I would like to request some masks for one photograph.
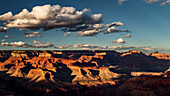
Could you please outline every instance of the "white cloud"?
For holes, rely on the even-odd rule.
[[[131,37],[130,33],[129,35],[128,33],[127,35],[123,37],[127,38]]]
[[[33,44],[41,44],[42,42],[34,40],[33,39]]]
[[[77,32],[79,34],[76,36],[96,36],[99,32],[103,32],[105,30],[102,29],[98,29],[100,30],[93,29],[95,30],[89,30]]]
[[[125,41],[121,38],[118,39],[114,41],[111,42],[114,43],[118,44],[123,43],[124,45]]]
[[[24,36],[25,38],[32,37],[39,37],[41,33],[42,32],[35,32],[31,33],[24,33],[29,35]]]
[[[122,5],[125,1],[129,1],[127,0],[117,0],[119,5]]]
[[[6,13],[2,15],[0,15],[0,21],[7,21],[11,19],[13,15],[12,16],[12,12],[7,12],[9,13]]]
[[[107,25],[101,24],[94,24],[93,27],[95,29],[102,29]]]
[[[144,0],[145,2],[150,4],[151,3],[155,3],[163,0]]]
[[[91,44],[83,43],[81,44],[77,44],[73,46],[73,49],[79,48],[86,49],[108,49],[108,47],[104,46],[95,45]]]
[[[59,49],[66,49],[73,46],[74,45],[62,45],[64,46],[54,47],[52,48]]]
[[[44,48],[53,47],[54,45],[49,42],[48,42],[45,44],[33,45],[33,48]]]
[[[106,34],[111,33],[115,33],[120,32],[120,29],[116,28],[114,27],[116,26],[112,26],[112,27],[105,29],[107,30],[103,33]]]
[[[170,4],[170,0],[141,0],[149,4],[155,3],[159,2],[161,6],[162,5],[165,5]],[[123,2],[128,1],[130,0],[118,0],[118,4],[121,5],[122,5]]]
[[[54,45],[48,42],[49,43],[36,45],[32,44],[29,44],[25,42],[21,41],[18,42],[14,42],[8,43],[9,42],[1,43],[0,45],[3,46],[7,46],[16,47],[29,48],[47,48],[55,46]]]
[[[67,32],[63,35],[65,36],[69,36],[71,33],[72,32]]]
[[[170,4],[170,0],[169,0],[162,2],[161,5],[165,5]]]
[[[90,11],[89,9],[84,9],[81,11],[77,11],[75,8],[71,7],[62,7],[59,5],[55,5],[53,6],[49,5],[46,5],[42,6],[35,6],[30,13],[27,9],[23,9],[20,13],[13,16],[11,12],[9,12],[3,15],[1,15],[0,20],[2,21],[13,20],[9,22],[5,25],[8,27],[23,28],[32,30],[36,30],[42,28],[45,30],[56,28],[68,27],[72,27],[83,24],[94,24],[101,23],[102,21],[102,14],[94,14],[90,15],[88,14],[84,14]]]

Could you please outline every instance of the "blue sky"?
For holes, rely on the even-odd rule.
[[[93,15],[94,14],[102,14],[102,18],[103,22],[100,24],[108,24],[114,22],[120,21],[120,22],[124,23],[124,26],[120,26],[117,28],[124,30],[130,30],[130,33],[123,32],[106,34],[100,33],[95,36],[82,36],[78,37],[71,32],[70,36],[62,36],[66,33],[61,31],[58,28],[46,31],[41,30],[43,29],[33,31],[29,30],[23,30],[21,31],[16,28],[11,28],[5,33],[0,33],[0,40],[4,39],[7,41],[0,41],[3,42],[15,42],[22,41],[32,45],[34,39],[35,40],[45,43],[49,42],[55,46],[70,45],[80,44],[84,43],[101,46],[109,46],[107,47],[116,46],[134,46],[139,48],[144,47],[149,47],[155,48],[151,51],[157,50],[162,52],[169,53],[170,45],[169,43],[170,39],[170,26],[169,28],[170,15],[169,8],[170,10],[170,5],[160,6],[160,2],[150,4],[146,3],[141,0],[130,0],[127,2],[125,2],[121,5],[117,4],[117,0],[3,0],[0,4],[0,15],[11,11],[14,15],[20,13],[25,7],[30,12],[34,6],[40,6],[48,4],[55,5],[58,4],[63,7],[73,7],[77,9],[75,10],[81,11],[85,8],[90,8]],[[0,50],[8,49],[19,50],[25,50],[38,49],[36,48],[26,48],[18,47],[4,46],[0,46]],[[25,32],[41,32],[41,37],[35,37],[23,38]],[[123,44],[116,44],[111,42],[120,38],[122,38],[127,42]],[[129,33],[132,37],[128,38],[123,37]],[[39,48],[44,50],[49,49],[56,49],[51,47],[49,48]],[[5,38],[4,35],[14,36],[12,37]],[[4,26],[2,21],[0,26]],[[72,49],[71,47],[67,49]],[[163,49],[166,48],[166,50]]]

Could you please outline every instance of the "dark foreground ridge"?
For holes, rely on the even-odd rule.
[[[120,96],[133,95],[131,96],[142,95],[140,96],[147,95],[154,96],[169,95],[170,93],[169,89],[170,81],[169,75],[170,69],[169,70],[170,60],[170,54],[166,54],[155,52],[150,54],[146,54],[140,51],[132,51],[121,53],[111,50],[62,50],[1,50],[0,53],[0,95],[23,96],[72,96]]]

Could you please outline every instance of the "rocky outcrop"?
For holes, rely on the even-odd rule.
[[[79,83],[83,85],[91,86],[94,85],[94,86],[106,84],[109,83],[107,84],[115,85],[115,81],[113,80],[116,78],[118,78],[122,75],[117,73],[112,72],[106,67],[85,67],[81,68],[83,67],[67,66],[73,71],[71,75],[73,76],[77,76],[71,81],[74,83]]]
[[[153,56],[159,59],[170,60],[170,54],[167,54],[156,52],[152,53],[151,52],[150,56]]]

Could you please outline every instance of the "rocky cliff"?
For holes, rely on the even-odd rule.
[[[132,76],[142,76],[137,74],[143,72],[142,75],[151,75],[155,76],[155,73],[158,77],[166,74],[162,74],[169,68],[170,61],[167,59],[167,55],[158,53],[153,53],[150,55],[145,54],[140,51],[130,51],[125,53],[121,53],[113,51],[50,51],[46,51],[0,51],[0,71],[6,74],[2,80],[10,80],[7,82],[14,82],[22,88],[23,87],[29,90],[40,90],[46,94],[54,95],[58,92],[67,95],[81,96],[82,90],[87,87],[90,88],[93,86],[97,87],[100,86],[116,86],[120,84],[120,82],[124,81]],[[21,78],[18,80],[12,79],[12,81],[8,78]],[[89,94],[88,91],[87,91],[86,95]],[[158,76],[157,73],[161,73]],[[119,88],[123,91],[124,89]],[[75,92],[77,93],[72,93],[72,91]]]

